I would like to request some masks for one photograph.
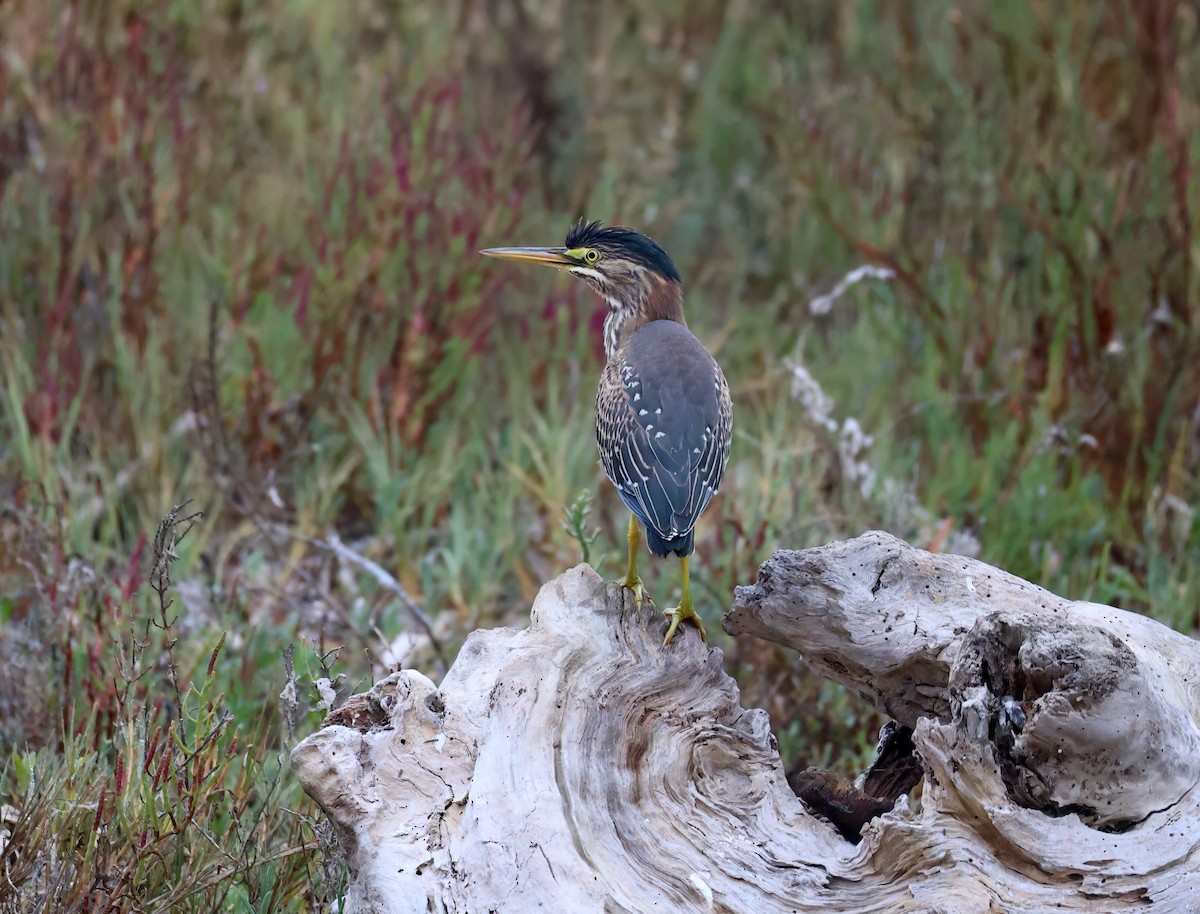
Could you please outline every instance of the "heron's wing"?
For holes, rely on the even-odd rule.
[[[732,428],[732,414],[728,388],[720,368],[695,337],[678,323],[656,333],[654,323],[641,328],[622,351],[606,365],[597,399],[597,438],[604,466],[626,505],[645,523],[667,540],[689,533],[718,488],[726,468]]]

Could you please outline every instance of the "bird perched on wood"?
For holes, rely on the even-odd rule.
[[[663,645],[669,644],[682,621],[691,620],[708,640],[690,595],[689,566],[696,522],[718,489],[727,465],[732,433],[732,407],[728,386],[720,366],[688,328],[684,316],[681,278],[672,260],[655,241],[629,228],[581,221],[570,230],[562,247],[486,249],[482,254],[507,260],[545,265],[566,271],[586,281],[610,307],[604,323],[605,366],[597,392],[596,437],[604,469],[631,513],[628,528],[628,568],[622,586],[632,591],[639,608],[648,597],[638,572],[639,520],[645,527],[649,552],[662,558],[673,554],[681,558],[682,594],[679,606],[665,612],[672,618]]]

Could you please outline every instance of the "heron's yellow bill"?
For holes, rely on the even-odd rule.
[[[578,262],[566,256],[566,249],[561,247],[511,247],[486,249],[479,251],[483,255],[516,262],[539,264],[553,267],[559,269],[569,269],[574,266],[578,266]]]

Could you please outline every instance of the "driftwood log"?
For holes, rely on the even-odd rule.
[[[978,561],[919,551],[884,533],[870,533],[848,542],[772,556],[753,585],[739,588],[724,628],[790,645],[811,665],[909,726],[923,778],[919,803],[905,801],[867,822],[856,845],[802,803],[786,782],[765,711],[741,709],[737,686],[722,670],[720,650],[706,649],[692,628],[662,650],[663,619],[581,565],[541,589],[528,628],[475,632],[439,686],[417,671],[399,672],[354,698],[292,752],[294,772],[338,828],[352,872],[346,912],[899,912],[1200,911],[1200,644],[1145,618],[1101,605],[1068,601]]]

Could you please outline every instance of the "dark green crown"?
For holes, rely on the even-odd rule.
[[[568,233],[564,245],[569,250],[580,248],[594,248],[602,252],[620,256],[639,263],[673,282],[681,282],[681,278],[670,256],[652,239],[634,230],[621,226],[603,226],[601,222],[580,220]]]

